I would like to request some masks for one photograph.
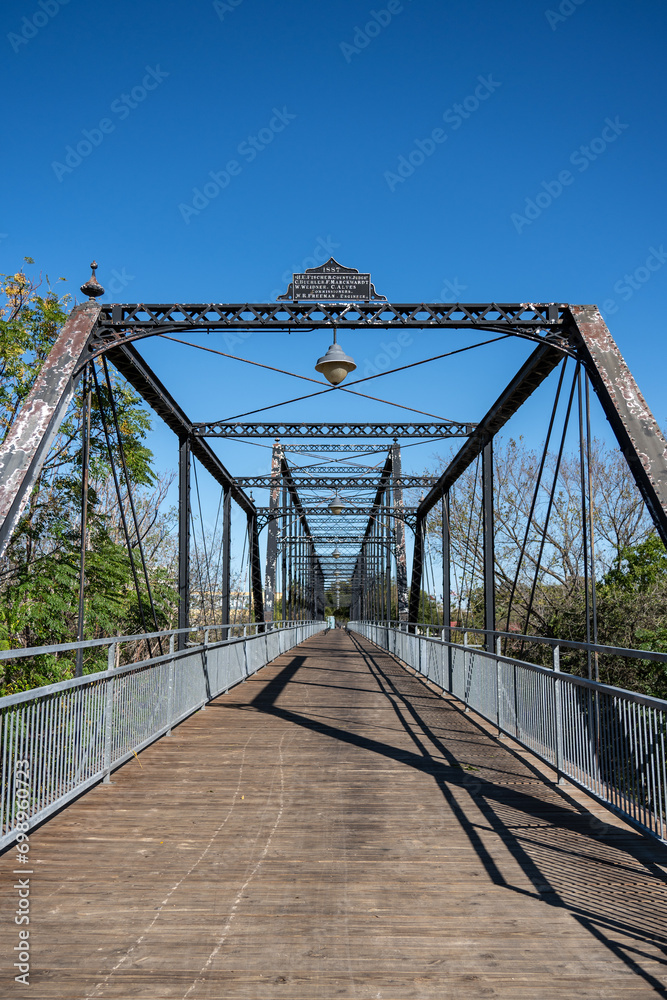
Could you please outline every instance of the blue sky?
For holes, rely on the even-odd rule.
[[[63,275],[75,294],[95,256],[108,302],[264,302],[286,288],[285,275],[328,257],[371,273],[378,291],[392,301],[550,301],[598,304],[660,424],[667,422],[664,392],[667,221],[664,214],[666,4],[661,0],[631,4],[599,0],[497,3],[490,0],[313,3],[246,0],[85,5],[79,0],[28,0],[5,12],[2,69],[5,110],[4,200],[0,228],[0,270],[15,271],[26,254],[53,279]],[[222,418],[301,393],[304,383],[159,341],[146,341],[141,350],[193,419]],[[531,348],[514,341],[368,384],[372,393],[445,417],[478,420]],[[330,341],[322,332],[290,335],[260,334],[230,345],[223,336],[192,337],[217,348],[308,375]],[[415,333],[406,345],[379,331],[340,336],[362,373],[396,350],[404,364],[471,342],[470,333]],[[267,411],[266,418],[397,419],[409,412],[332,393],[319,402]],[[231,442],[219,451],[231,471],[248,475],[268,469],[268,452]],[[544,401],[537,397],[511,428],[539,445],[545,418]],[[176,452],[169,433],[157,427],[152,442],[160,465],[174,468]],[[406,451],[406,465],[416,471],[435,461],[431,445]]]

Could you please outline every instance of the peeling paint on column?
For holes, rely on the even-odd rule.
[[[580,305],[570,307],[573,324],[572,337],[598,397],[663,541],[667,546],[667,444],[656,421],[596,306]]]
[[[37,479],[50,447],[73,396],[77,379],[73,375],[81,360],[100,313],[100,307],[92,302],[86,302],[74,308],[47,358],[0,451],[0,556],[4,550],[27,503],[32,488]]]

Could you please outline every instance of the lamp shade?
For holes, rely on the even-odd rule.
[[[341,514],[343,508],[343,504],[340,498],[336,492],[329,505],[330,510],[332,515],[337,515]]]
[[[322,374],[333,385],[337,385],[341,383],[348,373],[356,369],[356,365],[352,358],[345,354],[339,344],[336,342],[330,345],[325,355],[319,358],[315,366],[315,370]]]

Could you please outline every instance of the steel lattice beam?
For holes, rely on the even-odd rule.
[[[481,303],[463,304],[423,303],[393,304],[386,302],[352,303],[275,303],[214,304],[115,304],[102,306],[99,327],[100,345],[163,333],[173,333],[177,331],[258,330],[275,329],[279,330],[322,329],[336,325],[339,329],[354,328],[388,329],[449,328],[458,329],[467,328],[497,331],[543,338],[559,331],[567,306],[553,303]]]
[[[293,476],[292,481],[295,487],[308,490],[331,489],[329,490],[350,489],[377,490],[380,484],[380,480],[375,472],[374,477],[326,476]],[[429,487],[437,483],[437,477],[429,476],[404,475],[394,485],[404,488],[414,488]],[[275,481],[270,475],[249,477],[237,477],[236,481],[238,485],[244,488],[271,488],[275,486]]]
[[[307,455],[311,453],[344,453],[365,455],[384,454],[386,447],[384,443],[377,445],[369,442],[369,445],[330,443],[332,444],[322,444],[314,443],[310,445],[284,444],[283,451],[298,454]],[[471,424],[467,426],[475,426]]]
[[[472,423],[452,421],[437,423],[416,422],[408,423],[324,423],[320,422],[230,423],[223,421],[210,421],[193,424],[193,432],[197,437],[230,438],[246,437],[297,438],[394,438],[402,437],[415,438],[431,438],[436,439],[458,437],[467,437],[472,434],[476,425]]]

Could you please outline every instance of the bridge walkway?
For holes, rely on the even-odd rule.
[[[396,1000],[598,998],[628,1000],[663,995],[667,979],[665,906],[667,853],[569,785],[559,789],[547,769],[484,723],[361,638],[338,630],[309,639],[194,716],[114,773],[112,784],[98,786],[31,834],[30,1000],[113,998],[292,1000]],[[16,866],[13,849],[0,860],[6,915]],[[11,918],[5,921],[5,974],[16,932]],[[10,979],[3,996],[16,996],[24,987]]]

